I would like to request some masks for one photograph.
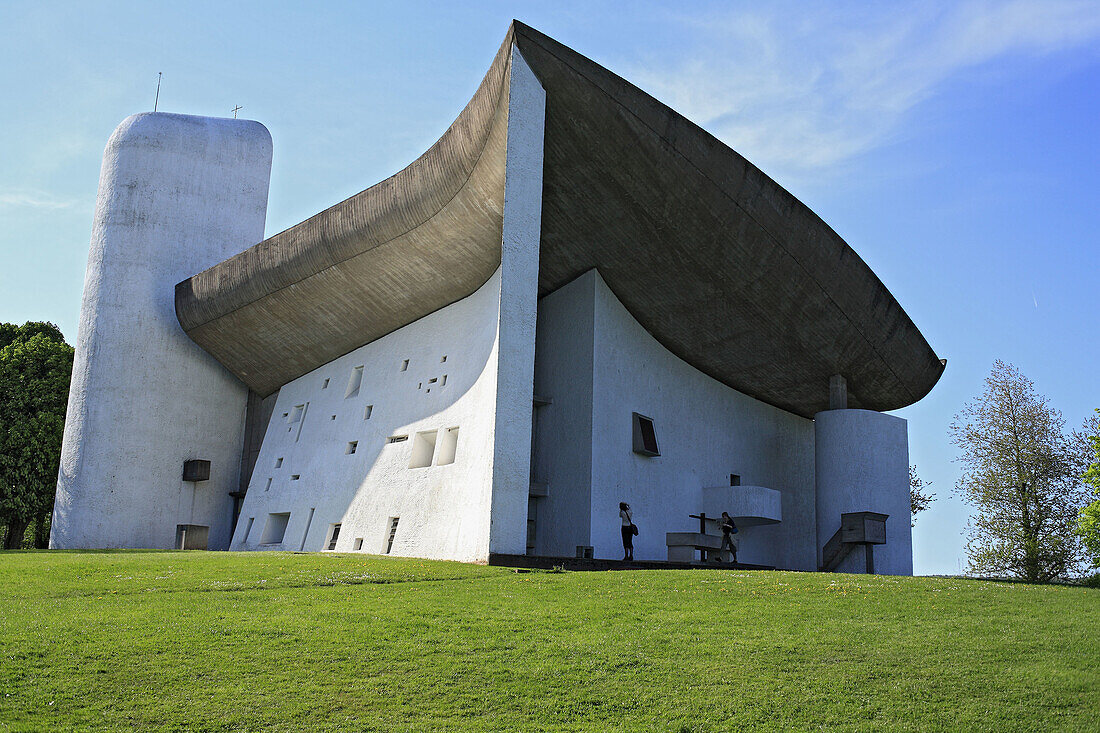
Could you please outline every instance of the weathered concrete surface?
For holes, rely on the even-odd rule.
[[[516,45],[547,93],[539,288],[543,296],[595,267],[633,316],[667,349],[713,378],[744,393],[808,418],[828,406],[830,376],[841,375],[847,380],[849,408],[892,410],[920,400],[937,382],[944,366],[894,298],[860,258],[817,216],[741,156],[686,119],[611,72],[527,26],[515,21],[481,86],[455,123],[426,154],[397,175],[177,286],[176,311],[188,334],[260,394],[475,291],[499,265],[510,49]]]

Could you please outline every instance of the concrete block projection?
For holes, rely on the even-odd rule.
[[[707,543],[669,546],[669,539],[700,528],[689,515],[730,513],[740,525],[738,561],[806,571],[828,563],[853,571],[912,573],[905,421],[881,413],[921,400],[937,382],[945,366],[875,274],[825,223],[736,152],[618,76],[527,26],[514,22],[474,97],[436,144],[399,173],[273,237],[262,240],[271,149],[266,129],[253,122],[146,113],[126,120],[107,145],[90,256],[53,532],[54,547],[193,547],[363,552],[475,561],[520,554],[568,557],[589,546],[597,559],[622,556],[618,503],[629,502],[641,532],[634,542],[637,560],[683,559]],[[885,539],[851,554],[840,539],[841,514],[885,515]],[[208,480],[182,481],[186,461],[209,461]]]

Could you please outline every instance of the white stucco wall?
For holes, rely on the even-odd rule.
[[[739,561],[800,570],[814,569],[813,423],[737,392],[698,371],[665,349],[641,327],[594,272],[595,323],[592,540],[598,557],[622,556],[618,501],[629,502],[641,533],[634,541],[636,559],[666,559],[665,532],[697,529],[697,521],[687,516],[702,509],[702,487],[728,484],[730,472],[740,475],[742,483],[767,487],[782,492],[782,524],[745,528],[740,534]],[[662,456],[648,457],[632,453],[632,411],[653,418]]]
[[[586,275],[543,297],[538,303],[538,324],[535,366],[535,396],[551,402],[538,408],[532,462],[532,479],[546,485],[547,496],[533,499],[531,517],[534,522],[534,554],[572,558],[577,546],[590,546],[591,532],[593,350],[594,304],[592,278]]]
[[[545,471],[551,494],[538,509],[539,536],[544,525],[555,533],[577,527],[566,542],[538,544],[538,552],[572,554],[576,544],[592,544],[597,558],[622,558],[618,501],[630,503],[641,532],[634,540],[636,560],[666,560],[665,532],[697,530],[698,522],[687,516],[703,509],[703,488],[729,484],[729,473],[739,474],[743,483],[781,491],[783,520],[779,525],[745,527],[740,534],[739,560],[801,570],[816,570],[813,422],[745,396],[698,371],[665,349],[640,326],[593,270],[540,301],[536,392],[554,401],[540,413],[540,432],[535,471]],[[632,412],[653,418],[661,452],[659,458],[633,454]],[[573,445],[587,433],[586,412],[592,428],[589,455]],[[573,538],[587,526],[590,542],[582,543]],[[573,504],[572,497],[582,498],[590,492],[590,502]],[[585,485],[586,465],[591,472]]]
[[[847,409],[825,411],[815,415],[817,504],[817,534],[819,551],[840,527],[842,512],[872,511],[889,515],[886,524],[887,544],[874,546],[875,573],[881,574],[912,575],[911,509],[909,493],[907,423],[902,418],[873,411]],[[837,567],[837,572],[865,572],[865,558],[860,547]]]
[[[173,547],[177,523],[208,525],[211,548],[228,546],[232,503],[226,492],[237,489],[246,387],[184,335],[174,313],[174,284],[241,251],[263,239],[272,148],[269,132],[259,122],[146,112],[126,118],[113,133],[104,154],[90,247],[51,535],[51,548]],[[211,480],[199,484],[181,481],[183,461],[192,458],[211,460]]]
[[[487,558],[493,476],[498,375],[498,330],[501,276],[500,269],[476,293],[354,351],[282,387],[256,462],[231,549],[323,550],[332,523],[342,523],[336,551],[354,551],[357,537],[363,540],[360,552],[384,553],[391,517],[400,517],[391,555],[478,561]],[[410,468],[416,434],[438,430],[432,466]],[[283,542],[267,545],[260,544],[268,513],[291,513]],[[438,466],[443,430],[459,427],[454,463]],[[355,368],[364,367],[358,394],[345,396]],[[298,405],[305,406],[301,421],[291,422]],[[405,442],[387,443],[391,436],[409,436]],[[356,452],[346,453],[350,441],[357,441]]]

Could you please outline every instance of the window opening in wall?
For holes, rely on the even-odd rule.
[[[328,539],[325,548],[328,552],[334,550],[336,547],[341,527],[341,523],[335,523],[330,526]]]
[[[390,554],[394,541],[399,521],[399,517],[391,517],[389,521],[389,529],[384,554]]]
[[[440,387],[447,385],[447,379],[448,378],[446,374],[444,374],[441,379]]]
[[[305,403],[294,406],[288,422],[292,424],[300,422],[303,416],[305,409]]]
[[[323,381],[322,389],[327,389],[329,385],[331,379],[327,378]]]
[[[271,487],[273,479],[268,477],[264,491],[269,491]]]
[[[391,444],[403,442],[408,440],[408,435],[399,435],[397,436],[392,436],[387,439],[387,443]]]
[[[418,383],[418,390],[423,388],[423,382],[419,382],[421,383]]]
[[[285,513],[269,513],[264,528],[261,538],[260,544],[273,544],[282,543],[290,516],[289,512]]]
[[[440,441],[439,454],[436,461],[436,465],[446,465],[454,463],[456,454],[459,431],[459,427],[452,427],[445,430]]]
[[[304,550],[315,512],[315,507],[311,507],[302,538],[299,549],[300,552]]]
[[[296,481],[300,479],[300,475],[298,474],[292,474],[290,478],[292,481]]]
[[[634,412],[632,416],[633,428],[633,452],[638,454],[652,457],[660,455],[658,444],[652,419]]]
[[[289,412],[284,412],[282,415],[283,418],[288,418],[289,414]]]
[[[242,538],[242,542],[246,542],[250,533],[254,523],[255,517],[249,517],[244,534]]]
[[[446,363],[447,359],[447,355],[443,355],[441,359],[441,363]]]
[[[345,399],[357,396],[359,393],[363,377],[364,366],[357,366],[352,370],[345,394]]]
[[[732,487],[741,486],[741,479],[740,475],[730,473],[730,486]]]
[[[334,421],[334,419],[335,421],[337,416],[334,414],[333,414],[330,419]]]
[[[436,443],[437,431],[426,431],[420,432],[415,435],[409,468],[418,468],[427,467],[431,465]]]
[[[281,467],[283,462],[283,457],[279,457],[276,459],[275,466],[273,466],[277,469]]]
[[[345,454],[348,455],[356,453],[358,442],[356,441],[351,441],[347,443]]]
[[[295,407],[291,417],[292,427],[293,429],[293,423],[297,423],[297,430],[295,436],[295,442],[299,441],[304,424],[304,418],[308,411],[309,404],[308,400],[306,403]]]
[[[364,419],[368,421],[371,417],[373,410],[373,405],[367,405],[364,412]]]
[[[354,538],[353,551],[361,551],[363,544],[363,538]]]
[[[438,380],[438,378],[432,378],[428,380],[428,384],[435,384]]]
[[[409,359],[405,359],[402,363],[401,370],[402,372],[407,371],[410,361]]]

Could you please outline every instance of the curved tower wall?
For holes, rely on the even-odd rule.
[[[854,409],[821,411],[814,418],[815,436],[816,509],[818,562],[823,547],[841,526],[841,513],[867,511],[887,514],[885,545],[874,545],[874,567],[877,574],[911,575],[913,571],[908,466],[907,422],[903,419],[878,412]],[[865,555],[858,547],[842,562],[836,571],[862,573],[865,569]]]
[[[228,547],[232,519],[229,492],[238,488],[247,387],[188,338],[179,325],[174,310],[174,285],[263,239],[272,149],[269,132],[258,122],[147,112],[126,118],[110,137],[103,159],[84,290],[51,537],[51,548],[174,547],[177,524],[208,525],[210,548]],[[211,460],[209,481],[182,482],[182,464],[189,459]]]

